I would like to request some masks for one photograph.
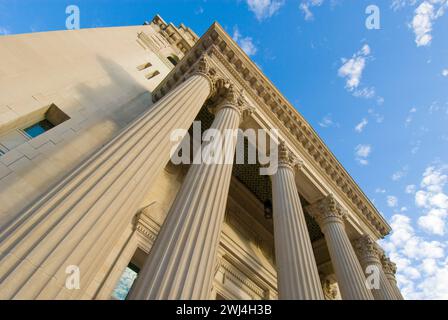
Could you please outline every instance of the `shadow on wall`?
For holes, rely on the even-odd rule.
[[[135,119],[151,107],[152,103],[152,97],[149,88],[136,81],[134,77],[120,65],[107,58],[98,56],[97,60],[104,72],[103,76],[76,85],[67,91],[58,92],[55,102],[71,119],[35,138],[41,140],[46,149],[36,148],[41,154],[31,160],[24,156],[16,161],[28,161],[0,181],[0,202],[4,204],[0,210],[0,225],[5,228],[19,215],[41,196],[46,193],[96,151],[107,143]],[[63,104],[69,101],[76,101],[68,106]]]

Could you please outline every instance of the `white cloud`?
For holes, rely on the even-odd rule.
[[[416,186],[412,184],[413,185],[407,185],[405,189],[405,192],[408,194],[412,194],[416,192]]]
[[[375,111],[375,110],[371,108],[367,110],[369,111],[368,112],[370,116],[374,118],[377,123],[382,123],[384,120],[384,116],[376,112]]]
[[[410,124],[413,120],[413,113],[414,115],[417,111],[418,110],[414,107],[409,110],[408,115],[405,121],[405,125],[406,127],[410,125]]]
[[[448,7],[448,0],[427,0],[422,2],[415,10],[411,26],[414,32],[415,36],[415,41],[418,47],[423,46],[427,46],[431,44],[432,38],[432,33],[433,25],[434,21],[441,17],[445,12]]]
[[[430,214],[423,216],[418,219],[418,225],[423,229],[433,234],[442,236],[443,234],[444,236],[445,229],[445,225],[444,218],[440,216],[431,214]]]
[[[248,56],[252,56],[256,54],[258,50],[254,43],[253,44],[253,39],[250,37],[243,37],[240,32],[238,27],[236,25],[234,28],[233,39],[241,48]]]
[[[391,220],[392,233],[387,239],[379,241],[391,258],[397,265],[397,278],[401,291],[406,299],[448,299],[448,259],[445,255],[446,244],[438,241],[431,241],[417,235],[408,216],[401,214],[395,214]]]
[[[414,15],[412,21],[409,26],[413,31],[415,35],[415,41],[418,47],[423,46],[430,46],[432,39],[432,31],[434,22],[443,15],[448,7],[448,0],[393,0],[392,3],[391,8],[395,11],[407,6],[414,6],[419,5],[414,10]]]
[[[359,132],[360,133],[362,132],[367,125],[368,124],[368,120],[365,118],[363,118],[360,123],[358,123],[355,127],[355,131]]]
[[[407,175],[409,168],[408,166],[404,166],[403,168],[397,171],[392,174],[391,179],[394,181],[398,181],[400,180]]]
[[[6,35],[10,34],[9,28],[8,30],[6,27],[4,27],[0,26],[0,35]]]
[[[385,193],[386,191],[386,190],[382,188],[378,188],[374,191],[377,193]]]
[[[247,3],[250,10],[251,11],[255,14],[256,18],[260,21],[264,20],[264,19],[272,17],[284,4],[284,0],[246,0]]]
[[[390,207],[396,207],[398,203],[398,198],[394,196],[387,196],[387,205]]]
[[[331,114],[329,114],[325,116],[319,123],[320,126],[325,128],[330,127],[339,127],[339,124],[333,120]]]
[[[368,160],[369,155],[371,154],[372,148],[370,145],[365,145],[359,144],[355,149],[355,154],[356,158],[355,158],[358,163],[362,165],[368,165],[369,161]]]
[[[200,6],[195,10],[195,14],[198,15],[203,14],[204,12],[204,8],[201,6]]]
[[[416,206],[423,209],[424,215],[420,216],[418,220],[418,225],[425,231],[431,234],[442,236],[446,234],[446,220],[448,217],[448,195],[443,191],[448,181],[448,176],[445,174],[446,166],[437,167],[431,166],[425,169],[420,186],[422,188],[415,193],[415,202]]]
[[[341,77],[346,78],[346,87],[349,91],[353,92],[360,84],[363,72],[366,65],[366,59],[369,57],[371,50],[368,44],[366,44],[349,59],[343,58],[342,61],[343,65],[339,69],[337,74]]]
[[[444,69],[443,71],[442,69],[442,74],[444,77],[448,77],[448,69]]]
[[[300,9],[304,14],[305,20],[309,21],[314,19],[314,15],[311,10],[312,7],[317,7],[322,5],[324,1],[325,0],[304,0],[300,3],[299,7]]]
[[[411,142],[412,147],[411,152],[413,154],[415,154],[420,150],[421,144],[422,143],[421,140],[419,140]]]
[[[366,87],[364,88],[359,90],[355,90],[353,93],[353,96],[361,98],[370,99],[376,96],[375,88],[373,87]],[[378,103],[381,104],[381,102]],[[380,99],[379,101],[381,101]]]
[[[432,39],[431,33],[432,29],[432,20],[434,20],[434,6],[425,0],[415,11],[415,15],[412,22],[412,27],[416,36],[415,43],[416,41],[417,46],[426,46],[430,44]]]

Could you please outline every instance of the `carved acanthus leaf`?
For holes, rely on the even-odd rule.
[[[306,207],[307,211],[317,222],[321,227],[326,223],[332,220],[336,221],[343,222],[345,217],[347,216],[347,210],[343,208],[339,202],[335,198],[333,194],[329,194],[329,195],[313,204]]]
[[[381,260],[381,261],[385,274],[389,274],[390,275],[395,276],[397,269],[396,264],[389,259],[386,255],[382,255]]]
[[[380,247],[372,237],[368,235],[363,235],[357,239],[353,242],[353,246],[360,260],[370,260],[374,259],[374,260],[379,262],[382,255],[383,255],[383,251]]]
[[[297,167],[301,167],[303,164],[290,150],[286,145],[285,141],[280,141],[280,143],[278,147],[278,157],[279,165],[283,165],[288,166],[293,168]]]

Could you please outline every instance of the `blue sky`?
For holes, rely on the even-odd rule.
[[[57,0],[0,0],[0,35],[65,29],[65,8],[70,4],[78,5],[81,12],[81,28],[137,25],[159,13],[165,20],[178,24],[182,22],[201,35],[215,19],[229,32],[281,91],[314,127],[337,157],[394,228],[394,232],[382,243],[399,267],[398,280],[405,297],[419,299],[448,298],[448,188],[448,45],[448,0],[285,0],[211,0],[205,1],[97,0],[71,1]],[[380,11],[380,30],[368,30],[365,25],[367,5],[376,5]]]

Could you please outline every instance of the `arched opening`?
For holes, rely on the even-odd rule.
[[[176,66],[178,64],[179,60],[179,58],[177,56],[173,55],[167,57],[167,59],[174,65],[172,66]]]

